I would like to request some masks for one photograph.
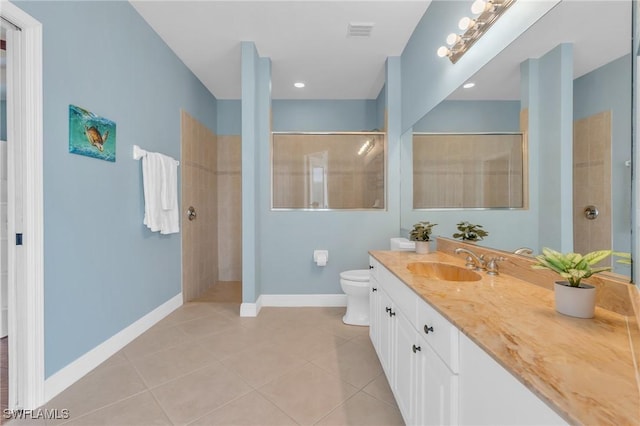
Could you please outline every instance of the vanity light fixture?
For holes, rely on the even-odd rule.
[[[294,87],[299,88],[303,88],[305,87],[305,83],[303,82],[295,82],[294,85]]]
[[[438,57],[448,57],[452,63],[456,63],[464,54],[491,26],[516,0],[475,0],[470,9],[474,15],[479,15],[474,18],[462,17],[458,23],[458,27],[464,32],[461,34],[452,33],[447,36],[446,41],[450,47],[442,46],[437,50]]]

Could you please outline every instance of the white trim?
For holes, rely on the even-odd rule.
[[[343,307],[347,305],[347,296],[344,294],[295,294],[291,295],[267,294],[262,294],[260,298],[262,306],[277,307]]]
[[[262,305],[262,296],[259,296],[256,303],[242,303],[240,309],[240,317],[256,317],[259,313],[261,309]]]
[[[8,159],[14,164],[8,168],[8,202],[13,205],[8,215],[10,242],[15,232],[23,233],[23,246],[19,247],[9,243],[9,267],[16,269],[10,275],[8,292],[9,328],[9,409],[34,409],[44,403],[44,284],[43,239],[43,161],[42,154],[43,140],[42,45],[42,24],[11,3],[0,1],[0,15],[20,28],[20,32],[15,35],[8,33],[7,104],[8,141],[12,151]]]
[[[48,378],[45,382],[45,393],[46,401],[49,401],[103,362],[168,315],[183,304],[181,292],[169,300],[121,331],[83,355]]]

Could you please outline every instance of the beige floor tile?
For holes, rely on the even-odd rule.
[[[129,363],[129,361],[125,355],[123,349],[112,356],[102,363],[99,367],[104,368],[119,365],[125,364]]]
[[[144,392],[114,404],[78,418],[73,418],[64,426],[133,426],[170,425],[172,424],[161,408],[153,397],[149,392]]]
[[[153,353],[142,357],[134,358],[131,362],[145,382],[148,387],[152,388],[166,382],[200,369],[208,365],[219,362],[209,352],[194,341],[189,342],[189,343]]]
[[[176,327],[182,330],[187,336],[199,338],[224,331],[235,325],[233,321],[224,315],[217,312],[214,312],[209,315],[185,322],[178,324]]]
[[[328,352],[312,360],[312,363],[340,378],[340,379],[353,385],[360,389],[367,385],[372,380],[382,373],[382,368],[373,348],[350,342],[348,342],[338,347],[335,352]]]
[[[397,408],[397,405],[391,389],[389,385],[388,381],[384,373],[382,373],[376,378],[364,387],[363,391],[374,397],[379,400],[383,401]]]
[[[222,332],[201,338],[198,342],[201,346],[210,352],[213,357],[220,360],[232,356],[237,353],[245,351],[251,348],[257,351],[264,346],[270,344],[271,340],[271,333],[266,333],[261,330],[253,328],[248,328],[236,325]]]
[[[300,326],[296,328],[276,334],[272,339],[272,343],[289,354],[307,360],[311,360],[327,352],[334,352],[348,340],[332,334],[325,330],[304,326]]]
[[[307,364],[272,381],[259,389],[261,393],[301,425],[310,425],[321,419],[355,393],[357,389],[351,385],[338,379],[312,364]]]
[[[164,384],[152,390],[156,399],[174,424],[183,425],[193,421],[240,396],[249,392],[253,389],[243,381],[238,375],[219,365],[207,367],[196,372]]]
[[[369,326],[363,326],[347,325],[342,322],[342,315],[340,318],[333,321],[328,321],[320,325],[320,327],[336,335],[347,339],[360,338],[368,336],[369,330]]]
[[[188,302],[179,307],[170,314],[155,325],[154,328],[158,328],[174,326],[183,322],[189,321],[209,315],[217,311],[215,305],[210,303],[204,303]]]
[[[363,392],[359,392],[316,424],[326,426],[348,425],[375,426],[383,426],[404,425],[404,422],[398,409],[383,403],[371,396]]]
[[[264,385],[275,378],[284,374],[290,370],[306,363],[304,359],[290,355],[283,350],[279,350],[273,346],[260,347],[258,351],[253,348],[237,353],[230,357],[222,360],[222,364],[234,371],[248,383],[255,388]]]
[[[171,327],[157,328],[153,327],[144,333],[126,346],[123,351],[127,358],[131,360],[137,357],[143,356],[172,347],[184,344],[193,338],[186,334],[176,326]]]
[[[146,390],[145,384],[131,364],[123,364],[104,368],[99,367],[91,373],[81,379],[72,386],[46,404],[46,408],[62,410],[67,408],[72,419]]]
[[[190,424],[192,426],[230,425],[237,426],[280,426],[297,425],[297,423],[276,406],[256,391],[250,393],[221,407]]]

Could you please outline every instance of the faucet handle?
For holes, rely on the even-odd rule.
[[[508,260],[504,257],[500,256],[496,257],[492,257],[489,261],[486,266],[487,272],[488,275],[492,275],[494,276],[499,275],[499,270],[498,263],[496,262]]]

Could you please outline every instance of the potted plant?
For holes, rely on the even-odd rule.
[[[555,281],[555,304],[557,312],[574,317],[583,318],[592,318],[595,312],[596,290],[594,286],[580,282],[596,273],[612,270],[610,266],[595,267],[595,265],[615,253],[610,250],[604,250],[596,251],[583,255],[576,253],[561,253],[548,248],[543,248],[542,254],[535,257],[538,262],[531,267],[535,269],[548,269],[557,273],[567,281]]]
[[[466,221],[464,221],[457,224],[457,228],[459,232],[453,234],[453,238],[460,239],[464,241],[471,242],[475,242],[483,240],[488,235],[488,231],[483,229],[482,225],[478,225],[472,224]]]
[[[410,240],[416,242],[416,253],[421,254],[425,254],[429,253],[429,243],[431,239],[432,228],[438,224],[433,224],[427,221],[422,221],[413,225],[413,228],[409,234]]]

